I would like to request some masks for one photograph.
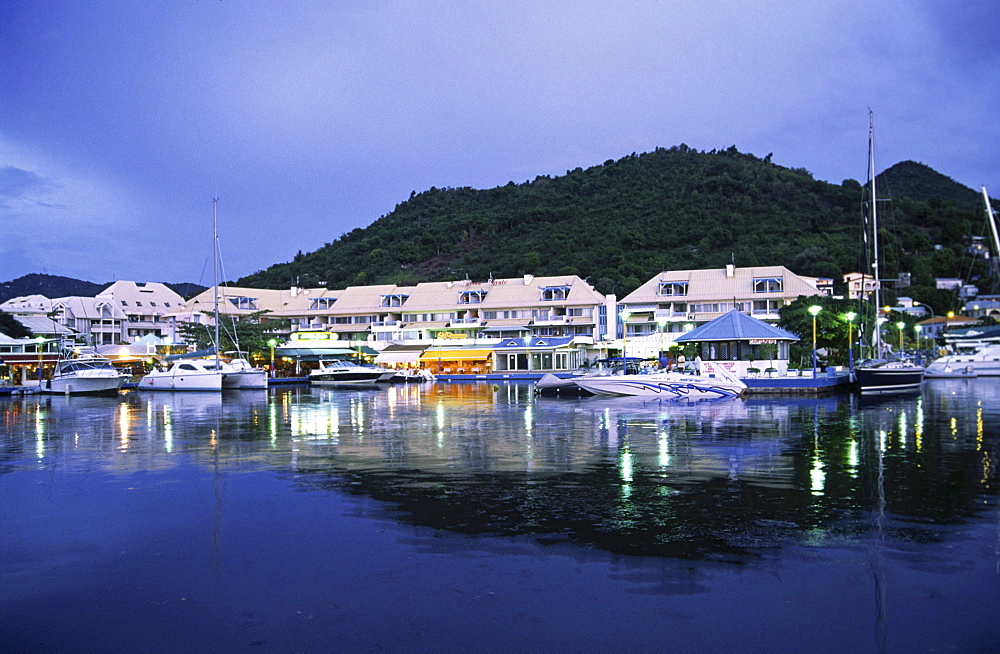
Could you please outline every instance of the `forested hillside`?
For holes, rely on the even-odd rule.
[[[781,167],[733,148],[703,153],[682,145],[608,162],[591,168],[568,171],[566,175],[483,190],[467,188],[430,189],[412,196],[368,227],[356,229],[318,250],[238,280],[241,285],[276,288],[325,284],[332,288],[373,283],[409,284],[431,280],[566,274],[588,277],[598,290],[624,295],[660,270],[781,264],[802,275],[839,277],[860,267],[861,183],[850,179],[836,185],[814,179],[808,171]],[[895,198],[883,222],[888,252],[901,252],[900,257],[885,257],[884,276],[894,278],[899,270],[912,271],[916,285],[933,286],[934,276],[966,276],[971,264],[963,259],[965,237],[982,223],[975,192],[920,164],[905,162],[884,172],[880,184],[909,194]]]

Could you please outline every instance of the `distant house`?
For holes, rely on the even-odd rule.
[[[881,288],[878,282],[872,275],[866,275],[862,273],[852,272],[843,276],[843,280],[847,284],[848,292],[848,298],[853,300],[864,299],[868,299],[875,290]]]

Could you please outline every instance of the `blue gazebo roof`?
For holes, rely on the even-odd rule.
[[[788,331],[762,321],[737,310],[733,310],[677,338],[674,341],[679,343],[692,342],[721,341],[734,341],[756,339],[768,339],[794,341],[800,340],[799,336]]]

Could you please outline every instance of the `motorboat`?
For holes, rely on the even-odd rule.
[[[41,393],[83,395],[116,395],[128,378],[127,374],[115,368],[109,359],[94,353],[86,353],[61,359],[57,363],[52,377],[41,384],[40,389]]]
[[[722,367],[709,362],[704,362],[704,374],[690,374],[679,372],[655,372],[647,374],[633,374],[594,376],[587,375],[576,378],[575,383],[585,390],[598,395],[615,395],[638,396],[670,400],[711,400],[734,399],[740,397],[747,388],[746,384]]]
[[[576,382],[582,378],[604,377],[613,375],[620,376],[627,374],[643,374],[647,377],[649,373],[643,373],[640,366],[642,359],[634,357],[613,357],[597,360],[595,368],[584,370],[579,370],[559,375],[551,373],[546,373],[535,382],[534,387],[536,393],[543,395],[554,395],[569,396],[594,394]]]
[[[962,371],[970,374],[964,376],[1000,376],[1000,342],[986,345],[971,353],[959,353],[942,356],[927,366],[926,377],[956,376],[955,372]]]
[[[187,391],[222,391],[225,365],[213,359],[178,359],[165,367],[155,369],[141,378],[136,387],[140,390]]]
[[[975,379],[978,375],[972,366],[966,366],[954,367],[949,364],[945,364],[940,367],[936,367],[932,364],[925,369],[924,379]]]
[[[224,389],[266,389],[268,385],[268,372],[262,368],[255,367],[246,359],[241,356],[236,356],[222,364]]]
[[[338,384],[362,384],[387,383],[391,381],[396,374],[396,370],[370,365],[364,365],[342,360],[336,360],[328,362],[323,362],[319,369],[309,372],[309,380],[311,384],[329,385]]]
[[[436,377],[431,371],[421,368],[406,368],[404,369],[392,369],[393,375],[389,381],[396,383],[419,383],[431,381],[435,381]]]

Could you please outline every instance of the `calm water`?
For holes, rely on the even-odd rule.
[[[377,389],[280,389],[219,395],[131,393],[115,398],[32,396],[0,400],[0,649],[19,651],[647,651],[996,652],[1000,632],[1000,380],[929,380],[920,395],[887,399],[772,399],[686,405],[592,398],[536,398],[525,384],[435,384]]]

